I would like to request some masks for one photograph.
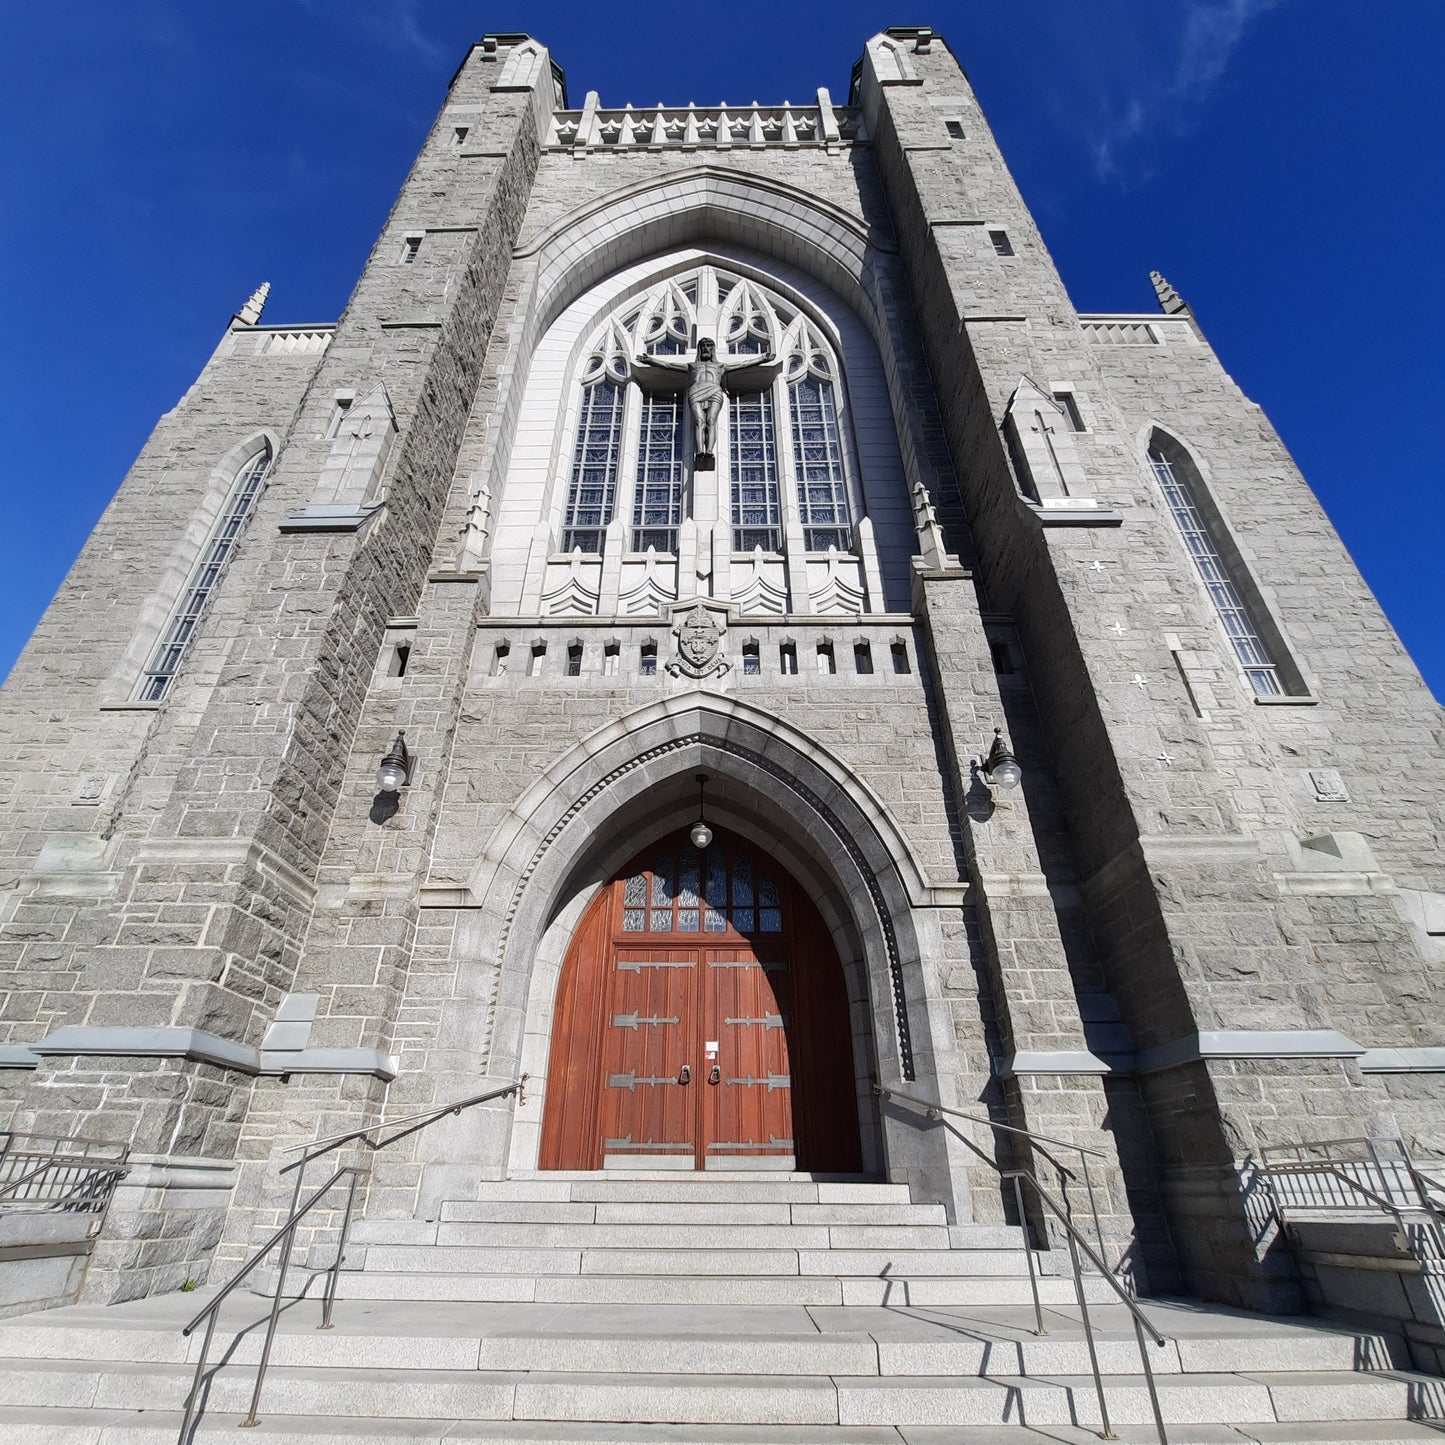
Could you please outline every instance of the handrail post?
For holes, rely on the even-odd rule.
[[[201,1380],[222,1302],[277,1246],[281,1246],[278,1275],[248,1415],[242,1425],[255,1427],[259,1422],[259,1403],[279,1318],[281,1300],[297,1231],[301,1222],[345,1174],[351,1177],[337,1249],[325,1295],[322,1328],[329,1328],[339,1273],[353,1209],[358,1178],[367,1171],[356,1165],[339,1168],[302,1205],[300,1201],[306,1167],[315,1158],[356,1138],[374,1151],[388,1146],[451,1113],[514,1093],[521,1099],[527,1076],[501,1088],[442,1107],[392,1121],[412,1125],[373,1144],[364,1136],[388,1125],[382,1124],[320,1141],[326,1146],[283,1168],[281,1174],[297,1171],[290,1208],[283,1222],[193,1319],[181,1331],[185,1338],[205,1319],[206,1330],[177,1445],[190,1445],[187,1438],[197,1418]],[[8,1131],[0,1131],[8,1141],[11,1137]]]
[[[187,1396],[177,1445],[187,1445],[189,1435],[196,1413],[204,1370],[213,1336],[216,1322],[216,1311],[212,1311],[208,1317],[207,1329],[203,1338],[190,1391]]]
[[[259,1423],[258,1414],[259,1402],[279,1316],[287,1272],[299,1222],[295,1217],[305,1172],[305,1164],[298,1171],[288,1216],[293,1219],[283,1241],[278,1270],[278,1275],[259,1364],[247,1417],[242,1422],[243,1427],[254,1427]]]
[[[1077,1246],[1072,1231],[1068,1231],[1067,1235],[1075,1287],[1101,1415],[1102,1427],[1101,1438],[1112,1441],[1118,1438],[1111,1426],[1092,1325],[1089,1313]]]
[[[1133,1321],[1139,1353],[1143,1367],[1158,1439],[1160,1445],[1169,1445],[1157,1392],[1156,1384],[1142,1327],[1136,1316]]]
[[[330,1271],[324,1302],[322,1323],[319,1328],[326,1331],[332,1328],[331,1320],[339,1273],[343,1259],[360,1170],[352,1170],[337,1248],[336,1259]]]
[[[1095,1192],[1087,1156],[1081,1156],[1082,1166],[1086,1192],[1100,1256],[1107,1258],[1107,1252],[1098,1211]]]
[[[1048,1333],[1043,1320],[1034,1259],[1028,1235],[1028,1221],[1025,1209],[1021,1184],[1019,1175],[1015,1173],[1012,1179],[1024,1251],[1028,1268],[1030,1286],[1036,1322],[1035,1335],[1043,1338]]]

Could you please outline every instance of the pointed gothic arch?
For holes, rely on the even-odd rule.
[[[863,1125],[865,1169],[880,1170],[886,1145],[869,1075],[932,1082],[939,982],[931,965],[938,948],[930,882],[884,805],[866,784],[824,749],[770,713],[722,696],[690,692],[647,707],[607,725],[562,755],[519,799],[477,860],[467,889],[484,932],[470,950],[482,969],[468,993],[492,983],[486,1048],[492,1074],[529,1073],[528,1103],[515,1120],[510,1167],[535,1168],[547,1087],[546,1072],[558,977],[568,944],[599,888],[641,847],[683,828],[696,816],[695,773],[709,773],[709,819],[770,854],[805,888],[836,948],[846,980],[853,1040],[855,1092]]]

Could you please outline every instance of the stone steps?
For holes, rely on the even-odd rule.
[[[1004,1225],[946,1225],[939,1207],[912,1204],[902,1187],[794,1176],[729,1179],[590,1175],[482,1184],[474,1199],[443,1202],[432,1220],[359,1221],[339,1281],[334,1329],[319,1331],[319,1279],[297,1271],[311,1297],[287,1301],[272,1353],[259,1433],[277,1442],[554,1441],[559,1445],[804,1445],[1038,1445],[1096,1438],[1098,1409],[1071,1276],[1043,1272],[1037,1281],[1050,1333],[1036,1337],[1022,1231]],[[1157,1303],[1148,1305],[1168,1342],[1149,1351],[1173,1445],[1259,1442],[1379,1445],[1426,1440],[1408,1418],[1445,1413],[1442,1383],[1394,1371],[1402,1346],[1386,1336]],[[76,1307],[0,1322],[0,1440],[10,1445],[171,1445],[201,1342],[178,1331],[204,1302],[204,1292],[105,1308]],[[212,1351],[201,1438],[233,1430],[248,1402],[269,1303],[241,1292],[226,1302]],[[1112,1418],[1124,1440],[1154,1439],[1131,1319],[1104,1279],[1086,1279]],[[333,1257],[324,1239],[310,1252],[313,1269]],[[1035,1253],[1040,1268],[1058,1268],[1058,1253]]]
[[[888,1376],[860,1373],[781,1373],[500,1370],[417,1365],[417,1351],[398,1350],[395,1363],[301,1366],[273,1362],[264,1387],[266,1409],[283,1414],[375,1420],[433,1418],[623,1423],[876,1425],[881,1426],[1025,1423],[1034,1426],[1100,1423],[1092,1380],[1086,1375]],[[1228,1422],[1232,1424],[1400,1419],[1410,1410],[1411,1381],[1403,1375],[1264,1371],[1250,1374],[1159,1374],[1156,1383],[1165,1424]],[[188,1366],[157,1363],[6,1360],[0,1370],[0,1411],[13,1406],[177,1411],[181,1408],[192,1377]],[[224,1413],[241,1412],[249,1401],[254,1372],[244,1364],[226,1363],[209,1373],[206,1409]],[[1110,1415],[1121,1424],[1147,1424],[1152,1419],[1144,1378],[1137,1374],[1110,1374],[1105,1383]]]
[[[1019,1425],[917,1427],[637,1424],[417,1419],[384,1421],[330,1420],[268,1412],[245,1438],[282,1445],[447,1445],[463,1440],[468,1445],[1097,1445],[1098,1433],[1080,1427],[1054,1426],[1038,1431]],[[4,1412],[10,1445],[175,1445],[180,1413],[16,1408]],[[1175,1427],[1170,1433],[1170,1445],[1432,1445],[1439,1445],[1440,1433],[1425,1424],[1352,1421],[1306,1425],[1257,1423],[1239,1427],[1202,1425]],[[234,1440],[242,1414],[211,1413],[201,1422],[198,1439]],[[1152,1427],[1121,1425],[1117,1432],[1125,1445],[1153,1443]]]
[[[387,1273],[369,1268],[363,1272],[341,1272],[337,1289],[337,1298],[417,1300],[689,1304],[722,1306],[747,1304],[943,1306],[1024,1305],[1032,1299],[1027,1277],[958,1276],[933,1278],[887,1277],[841,1278],[835,1275],[719,1275],[487,1274],[435,1272]],[[1052,1276],[1038,1279],[1039,1298],[1046,1305],[1072,1304],[1076,1296],[1071,1278]],[[1099,1304],[1115,1298],[1108,1285],[1098,1278],[1085,1279],[1086,1299]]]

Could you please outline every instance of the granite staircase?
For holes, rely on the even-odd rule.
[[[1007,1226],[949,1226],[938,1206],[914,1203],[903,1186],[784,1176],[600,1176],[594,1174],[496,1182],[420,1221],[361,1221],[348,1245],[332,1330],[320,1331],[319,1276],[282,1310],[255,1434],[279,1442],[514,1442],[781,1445],[1033,1445],[1098,1439],[1099,1411],[1072,1277],[1046,1267],[1039,1280],[1047,1336],[1037,1337],[1021,1234]],[[1445,1416],[1445,1382],[1396,1368],[1405,1357],[1395,1338],[1311,1321],[1269,1319],[1177,1302],[1151,1302],[1146,1309],[1167,1344],[1150,1352],[1171,1445],[1445,1442],[1430,1420]],[[179,1330],[207,1298],[204,1290],[107,1307],[74,1306],[0,1322],[0,1439],[7,1445],[173,1445],[200,1344]],[[194,1440],[229,1438],[247,1411],[269,1302],[239,1291],[222,1308]],[[1111,1419],[1122,1440],[1156,1439],[1131,1319],[1103,1279],[1086,1281]],[[323,1247],[307,1265],[331,1263]]]

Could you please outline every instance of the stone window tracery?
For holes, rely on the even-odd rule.
[[[656,282],[641,296],[635,291],[600,323],[582,353],[563,437],[566,492],[554,505],[561,548],[540,588],[542,611],[589,610],[589,594],[600,608],[605,589],[623,613],[655,611],[699,578],[713,577],[747,611],[787,611],[789,591],[806,586],[805,611],[864,610],[860,481],[841,368],[828,323],[760,281],[707,263]],[[701,456],[689,388],[711,342],[726,391],[711,451]],[[579,553],[603,571],[561,574],[562,561]]]

